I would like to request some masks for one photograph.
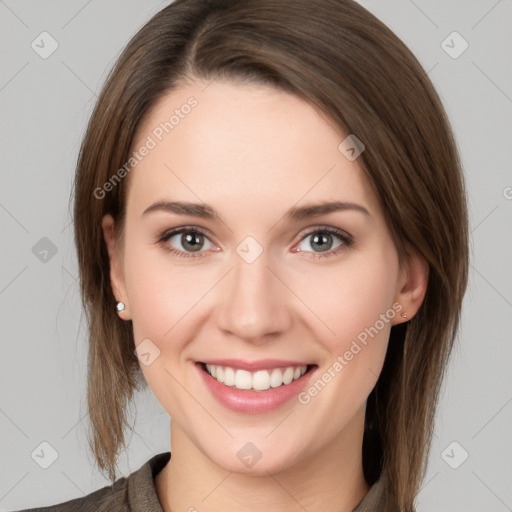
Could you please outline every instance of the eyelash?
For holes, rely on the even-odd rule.
[[[335,256],[344,249],[352,247],[353,242],[353,238],[345,232],[335,228],[325,227],[320,227],[306,233],[298,242],[298,244],[308,237],[320,233],[334,235],[341,239],[342,243],[337,248],[327,251],[319,253],[312,252],[313,256],[312,259],[318,260],[323,258]],[[195,233],[199,233],[208,238],[206,231],[199,227],[184,227],[167,230],[158,237],[157,241],[162,247],[166,251],[180,258],[200,258],[205,256],[203,251],[199,251],[197,255],[176,249],[167,243],[170,238],[178,234],[186,232]],[[294,251],[297,252],[307,252],[305,251]]]

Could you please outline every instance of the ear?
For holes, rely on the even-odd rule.
[[[425,259],[418,253],[414,250],[407,248],[408,257],[401,270],[397,285],[397,291],[395,297],[395,302],[401,305],[402,309],[399,310],[400,314],[396,315],[392,321],[392,325],[406,322],[415,316],[420,307],[423,302],[427,289],[429,273],[429,266]]]
[[[121,255],[118,248],[115,229],[115,222],[111,214],[106,214],[102,220],[102,229],[109,256],[110,266],[110,281],[113,293],[117,302],[123,302],[126,308],[117,314],[124,320],[130,320],[128,299],[126,291],[123,268]]]

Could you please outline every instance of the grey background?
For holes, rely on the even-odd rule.
[[[86,350],[68,202],[79,144],[98,91],[117,55],[139,27],[168,2],[141,0],[54,0],[50,1],[0,0],[0,35],[2,58],[0,65],[1,144],[0,219],[2,236],[0,274],[1,355],[0,364],[0,511],[53,504],[90,493],[108,483],[95,468],[86,446],[87,417],[85,400]],[[365,0],[360,2],[393,29],[414,52],[438,89],[454,128],[467,177],[472,231],[472,260],[470,280],[457,347],[447,373],[427,475],[418,499],[419,512],[476,511],[497,512],[512,510],[512,443],[510,434],[512,407],[510,322],[512,303],[511,259],[512,175],[512,70],[510,63],[512,6],[510,0],[460,1]],[[137,469],[154,454],[169,450],[169,417],[149,391],[138,395],[131,415],[136,420],[128,451],[122,454],[119,467],[124,476]],[[56,51],[44,60],[30,45],[45,30],[59,43]],[[458,58],[449,57],[441,43],[455,30],[470,44]],[[59,456],[47,470],[40,467],[30,455],[46,440]],[[443,44],[460,51],[462,41],[453,37]]]

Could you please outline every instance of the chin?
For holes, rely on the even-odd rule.
[[[288,470],[306,456],[303,452],[299,453],[295,450],[292,452],[280,449],[276,446],[272,446],[269,442],[262,439],[261,443],[256,442],[234,443],[232,447],[218,451],[219,447],[204,452],[213,462],[227,471],[240,474],[256,476],[266,476],[268,473],[275,474]],[[264,448],[259,449],[258,444],[260,447],[264,444]],[[298,441],[295,446],[301,445]]]

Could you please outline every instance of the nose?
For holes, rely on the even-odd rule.
[[[262,344],[284,332],[291,327],[292,320],[291,303],[288,290],[280,279],[276,277],[277,272],[274,268],[269,268],[271,263],[264,252],[252,263],[247,262],[236,253],[233,258],[234,262],[232,270],[227,277],[219,307],[218,316],[218,326],[226,334],[258,344]]]

